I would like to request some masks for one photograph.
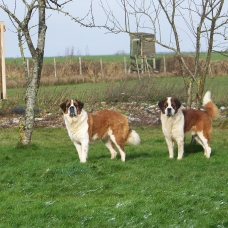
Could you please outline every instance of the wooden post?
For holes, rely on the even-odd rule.
[[[81,57],[79,57],[79,70],[81,76],[82,74],[82,68],[81,61]]]
[[[150,76],[150,71],[148,61],[147,62],[147,57],[145,55],[145,60],[147,72],[149,73],[149,78]]]
[[[152,58],[153,62],[153,69],[156,70],[156,61],[155,57]]]
[[[164,73],[166,73],[166,61],[165,56],[163,56],[164,68]]]
[[[0,21],[0,54],[1,62],[0,66],[1,82],[1,99],[3,100],[7,100],[6,93],[6,80],[5,63],[5,57],[4,40],[4,35],[5,29],[4,22],[2,21]]]
[[[100,65],[101,69],[102,79],[104,77],[103,72],[103,67],[102,58],[100,58]]]
[[[142,57],[141,62],[141,72],[143,75],[144,71],[144,57]]]
[[[57,77],[56,66],[56,58],[54,58],[54,73],[55,77]]]
[[[127,68],[126,57],[124,57],[124,73],[127,74]]]
[[[140,79],[140,77],[138,65],[137,56],[135,54],[135,58],[137,70],[139,81]]]
[[[211,64],[209,64],[209,75],[212,76]]]

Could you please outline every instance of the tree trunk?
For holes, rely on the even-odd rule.
[[[32,55],[33,63],[33,72],[31,77],[27,78],[26,102],[25,119],[23,124],[21,128],[21,131],[19,143],[23,145],[29,145],[31,141],[32,134],[35,120],[35,108],[37,95],[40,83],[41,71],[42,71],[44,51],[45,41],[46,27],[47,29],[45,22],[45,0],[39,0],[39,19],[38,36],[38,40],[37,47],[35,50],[31,40],[31,38],[26,27],[23,32],[25,35],[28,46]]]
[[[36,101],[37,93],[38,91],[37,78],[39,78],[37,69],[38,67],[39,66],[35,66],[33,72],[32,79],[29,84],[26,90],[26,106],[25,115],[24,126],[21,140],[20,141],[22,145],[26,145],[30,144],[33,130],[35,118],[35,110],[34,112]],[[37,61],[35,64],[37,65]]]

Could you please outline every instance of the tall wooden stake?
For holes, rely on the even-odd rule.
[[[0,21],[0,54],[1,62],[0,66],[1,82],[1,99],[3,100],[7,100],[6,93],[6,81],[5,64],[5,58],[4,41],[4,35],[5,29],[4,22],[2,21]]]

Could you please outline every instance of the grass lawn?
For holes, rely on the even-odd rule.
[[[125,163],[121,162],[119,154],[116,160],[111,160],[109,152],[101,142],[90,144],[89,157],[87,164],[80,163],[73,145],[68,136],[65,128],[35,128],[33,135],[32,146],[28,148],[16,148],[18,137],[18,129],[5,129],[0,131],[1,140],[0,147],[0,227],[108,227],[228,227],[228,168],[227,164],[228,156],[228,129],[224,130],[215,127],[212,136],[212,155],[210,159],[206,159],[203,155],[202,147],[198,145],[189,146],[190,136],[186,138],[185,155],[181,161],[169,160],[167,147],[160,127],[143,127],[133,128],[140,134],[142,141],[138,147],[126,145],[127,154]]]

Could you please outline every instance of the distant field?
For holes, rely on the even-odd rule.
[[[126,60],[128,60],[130,59],[129,55],[100,55],[96,56],[67,56],[45,57],[44,59],[44,63],[53,63],[53,59],[55,58],[57,60],[55,61],[60,63],[65,61],[68,60],[78,61],[79,57],[81,57],[81,59],[88,61],[100,61],[101,58],[103,60],[101,61],[114,62],[123,62],[125,56]],[[16,61],[17,62],[22,63],[22,62],[21,58],[6,58],[6,63],[11,63]]]
[[[123,62],[125,56],[127,62],[128,60],[129,62],[130,58],[129,54],[124,54],[126,55],[107,55],[87,56],[81,56],[82,59],[88,61],[100,61],[101,58],[103,60],[101,61],[110,62]],[[56,58],[57,63],[58,62],[62,62],[66,60],[67,59],[71,59],[77,61],[78,61],[79,56],[72,56],[74,57],[68,56],[58,56],[56,57],[45,57],[44,59],[44,63],[52,63],[54,58]],[[224,53],[224,55],[219,53],[212,53],[212,57],[211,59],[212,61],[221,60],[227,60],[228,58],[228,53]],[[21,58],[6,58],[6,63],[14,62],[14,61],[23,63],[22,62]],[[170,54],[164,53],[165,54],[160,53],[156,55],[156,58],[160,58],[163,56],[170,57],[175,55],[171,53]],[[204,53],[203,52],[200,56],[201,59],[206,59],[206,54]],[[187,53],[183,55],[187,55],[194,56],[194,53]]]

